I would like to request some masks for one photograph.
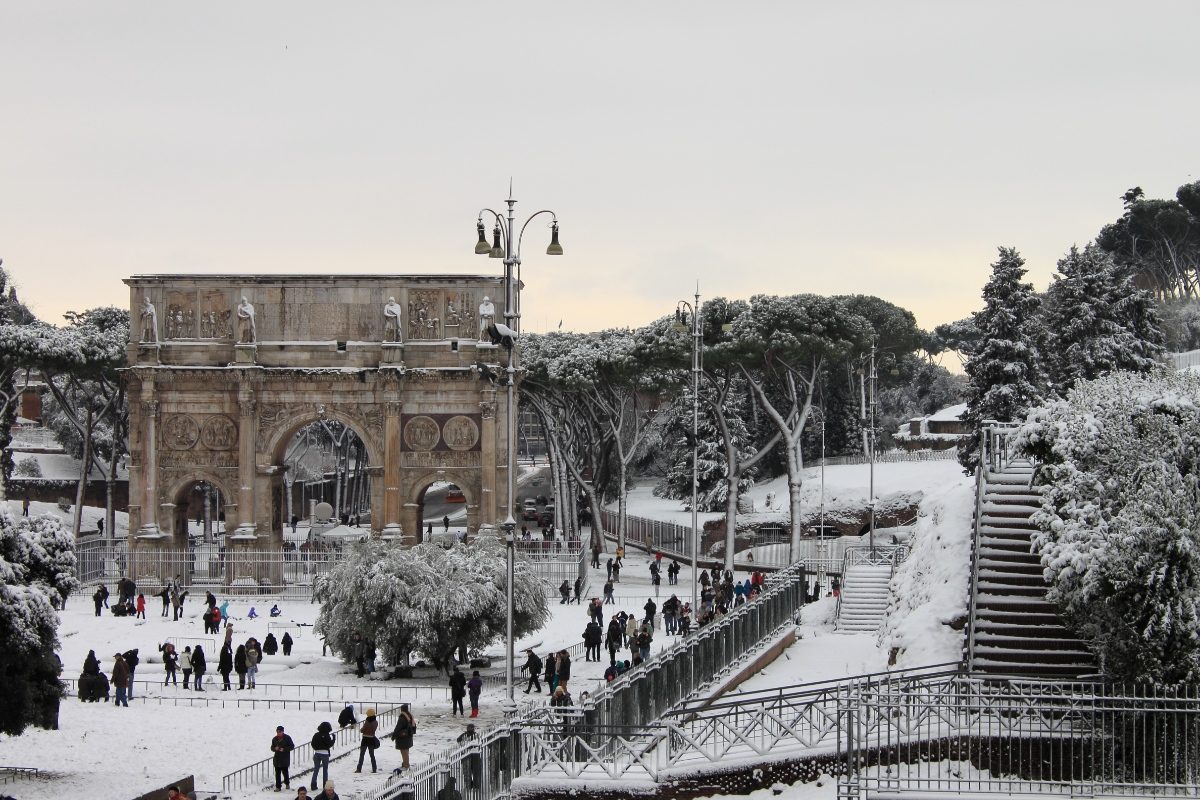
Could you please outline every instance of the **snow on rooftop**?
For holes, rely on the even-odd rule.
[[[940,410],[928,416],[927,420],[934,421],[954,421],[961,420],[966,413],[967,407],[967,403],[961,403]]]

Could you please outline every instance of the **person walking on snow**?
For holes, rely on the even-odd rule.
[[[565,578],[559,588],[559,592],[561,597],[560,604],[569,604],[570,600],[570,585],[568,580]]]
[[[234,668],[239,677],[239,683],[238,690],[243,690],[246,685],[246,678],[248,670],[247,653],[245,645],[239,645],[234,656]]]
[[[536,689],[537,693],[541,694],[541,686],[540,677],[543,664],[540,658],[535,655],[532,649],[526,649],[527,658],[525,664],[522,668],[529,676],[527,687],[524,693],[528,694],[532,689]]]
[[[194,673],[194,689],[197,691],[203,691],[203,680],[205,672],[207,671],[206,658],[201,645],[197,645],[193,651],[192,656],[192,665]]]
[[[470,717],[475,718],[479,716],[479,698],[483,687],[483,683],[478,670],[474,670],[472,677],[467,683],[467,687],[472,710]]]
[[[285,631],[280,643],[282,647],[283,656],[290,656],[294,640],[290,637],[290,633]]]
[[[616,604],[613,595],[614,588],[611,579],[604,584],[603,591],[604,597],[603,604]]]
[[[622,646],[623,638],[623,634],[619,620],[614,617],[609,624],[605,639],[605,644],[610,654],[610,665],[616,664],[616,656]]]
[[[585,644],[585,660],[589,661],[600,661],[600,648],[603,636],[603,631],[600,625],[594,619],[587,624],[582,638]]]

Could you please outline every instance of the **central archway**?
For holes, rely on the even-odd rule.
[[[414,542],[428,541],[431,523],[435,532],[443,530],[442,516],[450,516],[452,531],[464,527],[469,540],[478,533],[480,522],[480,498],[476,489],[477,476],[464,470],[438,469],[420,473],[410,480],[411,493],[402,506],[402,521],[405,531],[415,531]],[[462,494],[465,501],[461,504],[442,503],[434,507],[449,510],[449,506],[454,505],[457,512],[461,508],[465,513],[437,515],[427,508],[427,500],[431,489],[440,484],[455,485]]]

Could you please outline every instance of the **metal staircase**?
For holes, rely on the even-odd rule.
[[[835,630],[841,633],[874,632],[878,630],[888,607],[890,596],[890,582],[897,566],[907,555],[909,547],[902,545],[889,545],[876,547],[856,546],[847,548],[843,557],[842,574],[842,584],[837,607]]]
[[[1098,672],[1093,658],[1082,642],[1064,626],[1057,610],[1046,598],[1047,588],[1039,556],[1033,550],[1031,536],[1036,528],[1030,518],[1040,506],[1040,489],[1031,485],[1034,468],[1029,460],[1013,457],[1008,441],[1016,426],[992,425],[985,428],[981,450],[981,465],[977,472],[977,499],[971,585],[970,625],[967,646],[968,669],[975,674],[1002,676],[1033,676],[1056,679],[1078,679]]]

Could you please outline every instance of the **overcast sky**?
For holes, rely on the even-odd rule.
[[[1060,254],[1121,214],[1120,195],[1134,184],[1159,197],[1198,177],[1200,2],[1075,2],[512,2],[219,3],[0,0],[0,252],[24,299],[44,319],[58,323],[66,310],[129,302],[122,277],[144,273],[231,272],[495,272],[500,262],[473,255],[477,210],[502,204],[511,175],[522,213],[548,207],[559,213],[565,257],[543,255],[549,232],[536,221],[524,245],[525,324],[535,330],[637,325],[670,311],[699,282],[703,297],[802,292],[873,293],[911,309],[926,328],[974,311],[997,245],[1017,246],[1040,289]]]

